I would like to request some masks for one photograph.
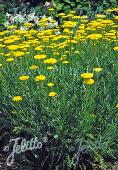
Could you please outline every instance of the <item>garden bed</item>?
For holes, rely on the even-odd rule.
[[[3,24],[5,28],[1,28],[0,35],[0,147],[0,169],[45,170],[117,170],[118,152],[118,145],[117,141],[118,135],[118,90],[117,86],[118,82],[118,29],[118,7],[105,10],[103,14],[95,14],[91,19],[89,15],[78,15],[75,10],[61,12],[57,9],[44,5],[43,7],[47,9],[47,16],[32,11],[28,14],[22,13],[7,13],[7,21]]]

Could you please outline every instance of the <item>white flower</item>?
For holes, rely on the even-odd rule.
[[[55,22],[54,25],[55,26],[57,27],[58,26],[58,22]]]
[[[47,17],[46,16],[45,14],[42,16],[41,17],[42,19]]]
[[[47,7],[51,5],[51,2],[47,2],[47,0],[44,5],[45,6]]]
[[[35,12],[31,13],[30,13],[27,18],[30,20],[34,19],[35,15]]]
[[[51,23],[51,19],[52,20],[54,19],[50,16],[49,18],[48,16],[48,19]]]
[[[7,12],[6,15],[8,18],[12,15]]]
[[[44,5],[46,7],[55,7],[57,5],[53,2],[50,2],[46,1]]]
[[[27,28],[22,26],[21,25],[20,30],[27,30]]]

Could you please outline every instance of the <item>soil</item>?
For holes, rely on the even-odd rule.
[[[8,167],[6,163],[7,156],[3,155],[5,154],[0,154],[0,170],[22,170],[21,165],[19,165],[16,163],[13,164],[12,167]]]
[[[0,154],[0,170],[23,170],[23,169],[22,165],[21,165],[16,162],[11,166],[13,167],[8,167],[6,164],[7,155],[6,157],[4,154]],[[115,165],[113,165],[111,169],[108,170],[118,170],[118,163],[115,163]]]

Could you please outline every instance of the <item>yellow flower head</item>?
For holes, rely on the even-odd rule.
[[[39,51],[43,50],[42,47],[39,46],[34,49],[37,51]]]
[[[6,28],[11,29],[17,28],[18,27],[14,25],[10,25]]]
[[[117,46],[113,48],[115,51],[118,51],[118,46]]]
[[[19,51],[17,51],[13,53],[15,57],[20,57],[24,55],[26,53]]]
[[[51,58],[44,60],[43,63],[48,64],[56,64],[57,62],[57,60],[53,58]]]
[[[86,37],[87,38],[93,40],[97,40],[103,37],[102,36],[101,34],[91,34]]]
[[[29,67],[29,69],[34,70],[40,67],[36,66],[38,65],[33,65]]]
[[[70,30],[66,28],[66,29],[63,30],[64,33],[69,33],[70,31]]]
[[[116,108],[118,108],[118,104],[116,104]]]
[[[18,102],[22,100],[22,97],[20,96],[14,96],[12,99],[13,101]]]
[[[4,53],[0,53],[0,55],[4,55]]]
[[[5,40],[4,43],[7,44],[12,43],[16,40],[12,39],[7,39],[9,40]]]
[[[48,11],[54,11],[56,9],[52,8],[49,8]]]
[[[52,70],[56,69],[52,66],[50,66],[46,68],[48,69],[46,70]]]
[[[63,25],[61,26],[64,28],[71,28],[76,26],[77,24],[77,22],[69,21],[65,21]]]
[[[10,58],[6,59],[7,62],[11,62],[14,61],[14,58]]]
[[[35,24],[27,22],[23,24],[25,25],[23,26],[27,27],[31,27]]]
[[[54,83],[48,83],[49,88],[50,87],[54,86]]]
[[[93,73],[83,73],[80,75],[82,78],[89,79],[93,77]]]
[[[94,80],[90,78],[91,79],[85,79],[84,78],[83,83],[89,85],[94,84]]]
[[[74,54],[79,54],[80,52],[79,51],[75,51]]]
[[[97,67],[99,68],[95,68],[93,69],[97,72],[101,72],[102,70],[102,68],[101,68]]]
[[[66,64],[70,63],[68,62],[70,61],[64,61],[61,63]]]
[[[118,16],[115,16],[114,19],[117,20],[118,20]]]
[[[43,75],[39,75],[35,77],[35,81],[44,81],[46,78],[47,77]]]
[[[96,14],[95,17],[98,18],[105,18],[106,16],[102,14]]]
[[[19,80],[24,81],[29,79],[29,76],[28,76],[22,75],[24,76],[20,76],[19,79]]]
[[[0,32],[0,36],[1,36],[5,34],[4,32]]]
[[[8,57],[12,55],[11,53],[8,53],[4,55],[4,56]]]
[[[16,50],[20,47],[17,45],[10,45],[6,47],[10,50]]]
[[[35,55],[34,58],[36,59],[40,59],[38,60],[46,58],[46,55],[45,55],[41,54],[43,55]]]
[[[59,13],[58,16],[61,17],[67,15],[64,13]]]
[[[57,96],[57,93],[55,92],[50,92],[48,95],[48,96],[53,97]]]

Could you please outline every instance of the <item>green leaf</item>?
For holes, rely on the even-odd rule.
[[[75,2],[72,2],[71,5],[73,7],[75,7],[76,3],[75,5]]]
[[[77,5],[77,9],[81,9],[82,7],[82,5]]]
[[[69,0],[64,0],[65,2],[70,4],[73,3]]]
[[[57,10],[61,10],[63,8],[64,4],[62,3],[61,3],[56,6]]]

